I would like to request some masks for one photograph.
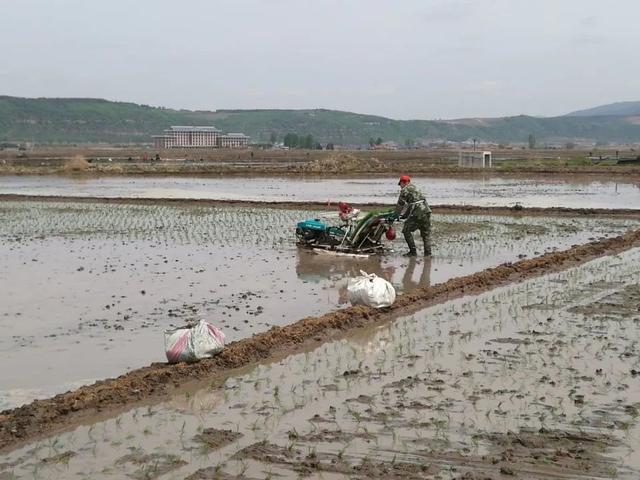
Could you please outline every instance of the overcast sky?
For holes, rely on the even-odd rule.
[[[177,108],[200,109],[237,108],[328,108],[383,115],[403,119],[425,119],[526,114],[549,116],[609,102],[640,99],[640,0],[265,0],[0,0],[0,94],[34,97],[96,97]]]

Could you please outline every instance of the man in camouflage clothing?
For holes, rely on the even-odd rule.
[[[395,212],[397,217],[405,219],[404,227],[402,231],[409,248],[405,256],[416,256],[417,254],[415,241],[413,237],[413,232],[419,229],[424,246],[424,256],[431,256],[431,210],[428,205],[424,196],[414,185],[410,183],[410,176],[404,175],[400,177],[399,185],[401,189]]]

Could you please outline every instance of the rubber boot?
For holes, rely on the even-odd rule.
[[[430,241],[431,240],[423,238],[424,253],[424,257],[429,257],[433,254],[432,253]]]
[[[404,232],[404,237],[409,248],[409,252],[405,253],[403,256],[409,257],[413,257],[417,256],[415,241],[413,237],[412,233],[406,232]]]
[[[428,220],[425,226],[420,232],[423,243],[424,249],[424,256],[429,257],[432,255],[431,244],[430,215]]]

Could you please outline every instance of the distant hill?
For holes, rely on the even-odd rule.
[[[640,116],[640,101],[630,101],[626,102],[619,102],[595,107],[583,110],[580,110],[567,114],[567,116],[582,116],[580,117],[589,116]]]
[[[384,117],[323,109],[311,110],[238,110],[194,111],[160,108],[123,102],[115,102],[99,99],[24,98],[0,96],[0,141],[29,141],[39,143],[150,143],[151,135],[159,134],[170,125],[213,125],[227,132],[242,132],[251,136],[253,141],[268,141],[273,132],[280,141],[286,133],[310,134],[319,141],[350,145],[366,144],[371,137],[395,141],[402,144],[408,141],[463,141],[476,138],[482,141],[526,143],[529,134],[535,135],[538,143],[582,140],[598,142],[640,142],[640,124],[635,117],[615,116],[588,116],[576,115],[548,118],[525,116],[448,120],[395,120]]]

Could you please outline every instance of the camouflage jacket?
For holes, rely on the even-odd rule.
[[[418,217],[426,214],[430,214],[431,210],[428,205],[424,196],[413,184],[409,183],[402,188],[398,200],[395,212],[399,217],[408,219],[414,217]]]

